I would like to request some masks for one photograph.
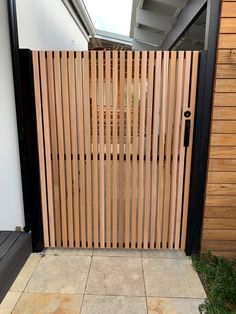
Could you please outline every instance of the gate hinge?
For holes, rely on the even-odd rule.
[[[188,147],[189,146],[190,134],[191,120],[187,119],[189,120],[185,120],[185,126],[184,141],[184,147]]]

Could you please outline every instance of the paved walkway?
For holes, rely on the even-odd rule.
[[[167,314],[181,313],[186,314],[199,313],[198,308],[205,298],[205,293],[198,277],[192,268],[190,260],[186,257],[182,251],[172,251],[104,250],[48,249],[44,254],[32,254],[25,265],[0,306],[0,313],[14,313],[25,314],[40,313],[44,314],[51,313],[113,314],[121,313],[136,314],[141,314],[145,313],[154,314],[158,313]]]

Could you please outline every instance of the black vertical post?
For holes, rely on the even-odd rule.
[[[33,77],[32,54],[30,50],[19,50],[16,10],[16,5],[15,0],[8,0],[9,23],[11,44],[12,60],[14,84],[17,122],[20,157],[21,172],[23,195],[25,222],[25,226],[24,231],[32,233],[32,245],[34,251],[41,251],[43,248],[43,232],[41,208],[40,186],[38,153],[37,138],[35,105],[34,93]]]
[[[191,176],[189,202],[188,224],[187,228],[186,251],[186,255],[198,254],[200,250],[203,212],[205,193],[205,187],[207,171],[208,157],[208,153],[210,130],[212,102],[216,56],[220,7],[221,0],[208,0],[207,7],[206,44],[207,51],[201,53],[198,88],[197,102],[196,106],[195,125],[193,148],[193,154],[191,170]]]

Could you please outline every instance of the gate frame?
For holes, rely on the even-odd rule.
[[[32,232],[32,244],[34,253],[44,250],[40,187],[39,164],[37,138],[35,104],[33,83],[32,52],[28,49],[19,49],[16,4],[16,0],[8,0],[8,6],[13,74],[14,78],[15,99],[21,170],[22,183],[25,219],[25,226],[24,230]],[[205,183],[208,160],[209,134],[210,129],[212,101],[217,43],[220,6],[221,0],[207,0],[207,19],[206,27],[207,51],[201,52],[196,110],[191,173],[188,220],[186,244],[186,255],[198,254],[200,250],[201,233],[205,192]]]
[[[212,106],[213,90],[215,78],[216,54],[218,39],[219,20],[221,9],[221,0],[208,0],[207,5],[206,30],[206,41],[205,46],[206,50],[201,53],[199,69],[199,73],[198,90],[196,106],[193,145],[190,188],[189,199],[189,205],[187,231],[186,246],[185,251],[187,255],[195,254],[199,254],[201,245],[202,228],[203,218],[203,213],[205,201],[205,195],[207,174],[209,150],[209,143],[211,122]]]

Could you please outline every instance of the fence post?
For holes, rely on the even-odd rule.
[[[21,170],[23,194],[25,221],[25,226],[24,231],[32,233],[32,243],[33,251],[40,251],[44,248],[43,241],[43,230],[41,208],[40,183],[37,137],[34,89],[33,73],[32,58],[32,51],[25,49],[17,49],[19,50],[14,52],[15,60],[13,64],[13,69],[16,107],[19,143],[20,152]]]
[[[217,42],[218,38],[218,30],[220,7],[221,0],[208,0],[207,5],[207,18],[206,29],[205,48],[208,50],[201,53],[200,68],[198,90],[195,120],[195,127],[193,147],[193,155],[191,173],[191,177],[189,201],[189,208],[186,246],[185,250],[187,255],[198,254],[200,250],[201,242],[201,237],[203,214],[205,195],[205,184],[208,159],[208,150],[210,131],[212,100],[215,66]]]

